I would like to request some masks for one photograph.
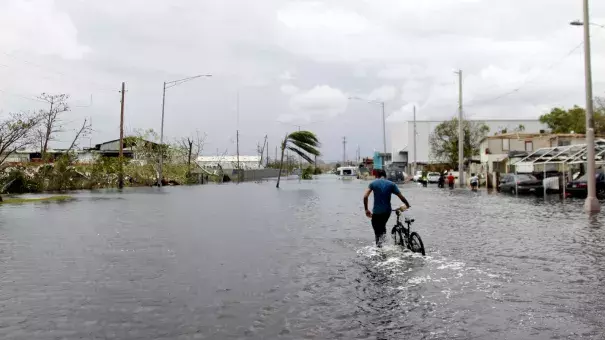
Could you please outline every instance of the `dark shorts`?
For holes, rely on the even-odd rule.
[[[376,245],[379,247],[381,247],[386,235],[386,226],[392,212],[381,214],[373,214],[371,220],[373,229],[375,233]]]
[[[470,185],[471,183],[471,187],[475,188],[479,185],[478,184],[477,182],[471,182]]]

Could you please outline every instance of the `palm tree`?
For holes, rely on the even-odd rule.
[[[279,188],[285,150],[288,149],[297,154],[308,162],[313,164],[313,156],[321,155],[318,149],[320,145],[319,141],[315,134],[309,131],[297,131],[286,135],[281,146],[281,158],[276,188]]]

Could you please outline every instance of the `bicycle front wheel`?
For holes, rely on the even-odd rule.
[[[394,244],[397,245],[404,246],[404,239],[401,230],[402,229],[396,228],[395,227],[392,233],[392,236],[394,240]]]
[[[425,255],[425,249],[421,238],[418,233],[414,232],[412,232],[410,236],[408,247],[412,252],[417,253],[421,253],[424,257]]]

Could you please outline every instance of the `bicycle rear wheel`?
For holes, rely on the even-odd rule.
[[[425,255],[425,249],[421,238],[418,233],[414,232],[412,232],[410,236],[408,247],[412,252],[417,253],[421,253],[424,257]]]

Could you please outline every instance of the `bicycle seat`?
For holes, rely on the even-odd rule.
[[[407,217],[405,219],[406,224],[407,223],[412,223],[416,220],[415,219]]]

